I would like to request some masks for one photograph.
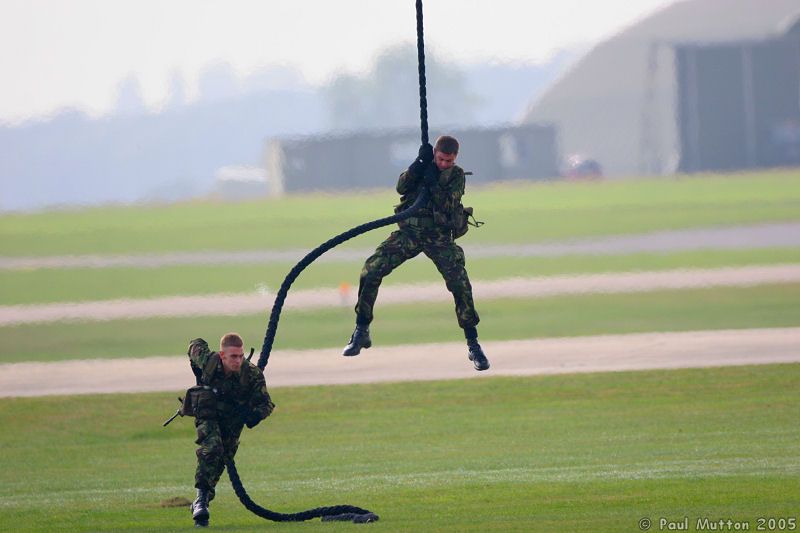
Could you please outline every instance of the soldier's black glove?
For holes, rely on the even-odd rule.
[[[418,178],[423,176],[426,168],[434,159],[433,148],[430,144],[431,143],[421,144],[419,151],[418,156],[413,163],[409,166],[408,171],[411,175]]]
[[[434,156],[434,151],[432,145],[429,143],[425,143],[420,146],[418,154],[418,159],[423,162],[428,163],[433,162]]]
[[[250,417],[245,421],[245,425],[246,423],[248,429],[252,429],[261,423],[262,418],[257,415],[255,415]]]
[[[256,426],[260,423],[262,419],[260,415],[254,411],[250,411],[250,413],[246,416],[245,421],[246,426],[250,429],[254,428]]]

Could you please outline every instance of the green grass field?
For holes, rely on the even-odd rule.
[[[800,326],[800,283],[751,287],[661,291],[627,294],[566,296],[540,299],[478,301],[478,310],[482,318],[480,333],[483,341],[545,337],[661,331]],[[103,322],[36,324],[0,328],[0,362],[43,361],[84,358],[142,357],[152,355],[184,354],[189,339],[202,336],[208,339],[230,330],[239,331],[250,345],[260,349],[268,314],[231,317],[161,318]],[[371,337],[378,346],[464,340],[456,324],[451,303],[417,305],[377,306]],[[337,357],[352,330],[353,312],[349,307],[310,311],[287,311],[283,312],[274,349],[331,347],[331,357]]]
[[[196,202],[159,206],[107,207],[73,211],[2,215],[0,219],[0,256],[27,256],[100,253],[160,252],[195,250],[290,249],[311,247],[359,223],[390,214],[392,205],[397,203],[393,178],[386,178],[386,192],[377,194],[308,195],[234,204]],[[800,177],[796,171],[752,174],[587,183],[554,182],[534,184],[522,182],[468,190],[464,203],[475,207],[478,218],[487,222],[486,226],[466,237],[475,242],[512,243],[714,225],[724,225],[800,219]],[[379,242],[380,236],[357,238],[353,245],[364,246]]]
[[[582,531],[605,532],[636,531],[641,517],[733,519],[750,521],[755,531],[757,517],[798,517],[800,490],[799,364],[672,371],[658,371],[397,384],[273,389],[277,408],[272,418],[244,435],[237,460],[246,487],[257,502],[280,511],[296,511],[314,506],[347,503],[367,507],[381,515],[381,521],[364,527],[350,524],[267,524],[242,508],[224,477],[212,507],[212,526],[218,531],[252,531],[259,527],[283,531],[453,531]],[[162,508],[159,502],[171,497],[192,497],[194,460],[192,421],[179,420],[164,430],[159,424],[175,407],[174,393],[0,400],[0,444],[3,466],[0,470],[0,528],[9,531],[180,531],[192,527],[186,508]]]
[[[0,271],[0,304],[4,305],[113,299],[118,298],[144,298],[161,296],[241,292],[255,292],[257,288],[265,286],[275,293],[293,264],[261,265],[181,266],[146,269],[139,268],[69,269],[44,269],[25,271]],[[610,272],[650,271],[683,268],[708,268],[789,263],[800,263],[800,248],[780,248],[755,250],[718,250],[666,253],[662,254],[580,255],[553,257],[538,257],[468,258],[468,270],[472,280],[491,280],[503,278]],[[314,262],[296,281],[291,290],[325,287],[334,288],[344,281],[356,290],[363,261],[339,263]],[[387,285],[405,283],[432,282],[441,280],[441,276],[429,260],[420,257],[406,263],[384,280]]]
[[[275,389],[273,395],[278,407],[273,418],[244,435],[237,461],[246,486],[257,502],[284,512],[343,502],[367,507],[381,515],[381,522],[362,527],[349,524],[266,524],[240,506],[225,477],[212,508],[212,526],[221,531],[250,531],[266,527],[289,531],[492,531],[638,531],[641,518],[679,520],[685,517],[747,521],[755,531],[758,517],[800,518],[800,397],[800,364],[514,378],[492,377],[463,381]],[[169,497],[192,497],[194,438],[191,420],[179,420],[165,430],[159,424],[176,409],[175,393],[0,399],[0,531],[179,531],[193,526],[187,509],[160,506]],[[389,214],[397,198],[390,178],[385,194],[316,195],[232,204],[200,202],[0,216],[0,257],[257,249],[307,249],[356,224]],[[517,243],[696,227],[800,220],[800,172],[594,183],[516,183],[469,190],[465,200],[488,225],[464,238],[470,243]],[[800,283],[750,287],[660,291],[644,293],[478,301],[481,338],[491,357],[492,340],[660,331],[800,326]],[[249,345],[260,346],[269,309],[258,315],[0,326],[0,363],[183,354],[189,338],[239,330]],[[275,290],[291,264],[266,265],[0,271],[0,305],[254,290],[261,284]],[[539,258],[467,259],[471,279],[800,262],[798,248]],[[377,345],[463,340],[450,304],[381,306],[379,299],[372,334]],[[348,308],[284,312],[274,348],[329,348],[335,358],[351,332],[354,312]],[[356,286],[361,262],[314,264],[295,287],[334,287],[344,280]],[[389,284],[438,280],[438,274],[426,260],[412,261],[387,279]],[[387,229],[358,238],[349,245],[364,248],[379,243]]]

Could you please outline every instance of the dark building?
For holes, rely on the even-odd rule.
[[[686,172],[709,171],[800,165],[800,36],[797,24],[782,37],[764,40],[705,45],[701,44],[683,44],[675,46],[678,79],[679,127],[681,154],[679,170]]]
[[[276,192],[321,191],[394,187],[398,175],[407,168],[417,153],[420,142],[417,130],[365,132],[332,136],[313,136],[290,139],[276,139],[269,142],[265,154],[267,172]],[[447,132],[458,138],[461,145],[457,164],[474,173],[469,179],[470,184],[480,184],[492,181],[514,179],[546,179],[558,176],[558,157],[556,129],[551,125],[527,124],[522,126],[487,129],[470,129]],[[431,142],[441,132],[431,132]]]

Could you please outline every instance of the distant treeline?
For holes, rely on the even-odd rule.
[[[76,110],[64,110],[50,118],[15,126],[0,126],[0,210],[26,210],[58,205],[88,205],[113,202],[170,201],[202,195],[213,189],[215,170],[227,165],[262,165],[264,141],[271,137],[311,134],[344,129],[393,128],[414,125],[418,120],[415,54],[403,47],[388,49],[363,76],[344,74],[319,88],[297,80],[281,80],[280,88],[270,88],[270,80],[256,77],[257,84],[239,91],[221,91],[231,70],[223,68],[212,70],[201,85],[201,99],[193,104],[174,102],[157,114],[136,105],[136,85],[129,79],[120,84],[119,113],[95,120]],[[482,64],[460,67],[429,60],[430,122],[468,127],[515,121],[534,97],[557,76],[572,55],[564,52],[545,65]]]

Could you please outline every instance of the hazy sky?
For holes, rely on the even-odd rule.
[[[132,75],[139,79],[146,104],[155,109],[167,98],[169,78],[178,74],[186,80],[188,98],[195,97],[198,72],[220,60],[230,63],[240,77],[264,64],[294,64],[310,82],[317,84],[342,71],[364,70],[381,49],[401,41],[415,42],[414,0],[296,0],[292,2],[257,0],[0,0],[0,121],[17,121],[27,117],[44,115],[64,106],[74,106],[97,116],[113,108],[119,82]],[[566,0],[544,1],[498,0],[425,0],[425,44],[441,58],[467,62],[489,59],[525,62],[542,62],[559,49],[590,44],[613,33],[675,0]]]

